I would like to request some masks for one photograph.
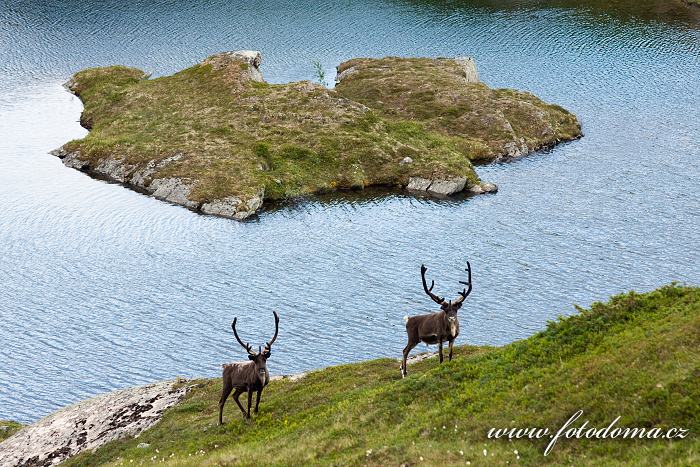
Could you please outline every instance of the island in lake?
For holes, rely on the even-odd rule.
[[[493,184],[481,182],[473,165],[516,157],[582,136],[578,118],[561,107],[546,103],[529,93],[507,89],[493,89],[480,82],[472,58],[355,58],[339,65],[335,90],[309,81],[280,84],[266,84],[260,71],[261,54],[253,51],[220,53],[173,75],[151,79],[142,70],[121,66],[93,68],[78,72],[65,85],[85,103],[80,123],[91,132],[83,139],[71,141],[54,152],[67,166],[121,183],[164,200],[207,214],[244,219],[254,214],[267,202],[314,194],[376,186],[392,187],[444,197],[464,190],[476,194],[497,190]]]

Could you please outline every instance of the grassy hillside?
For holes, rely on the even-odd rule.
[[[698,465],[700,461],[700,417],[700,289],[670,285],[650,293],[618,295],[605,304],[598,303],[576,315],[550,324],[547,329],[529,338],[500,348],[460,347],[454,360],[439,366],[434,358],[414,365],[408,378],[400,380],[397,360],[384,359],[323,369],[297,381],[274,381],[264,395],[259,416],[246,424],[233,403],[227,404],[225,427],[216,426],[219,379],[201,380],[185,401],[169,411],[158,425],[135,440],[117,442],[70,460],[67,465],[129,464],[163,460],[174,465],[348,464],[391,465],[466,465],[569,463],[580,465]],[[486,435],[491,427],[548,427],[555,431],[579,408],[585,411],[576,428],[587,418],[590,427],[603,428],[619,416],[621,427],[677,427],[691,430],[686,440],[560,440],[546,458],[542,455],[548,440],[488,440]],[[149,443],[147,448],[137,448],[139,443]]]
[[[20,429],[22,425],[18,423],[4,420],[0,420],[0,442],[9,437]]]

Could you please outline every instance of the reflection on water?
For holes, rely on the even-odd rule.
[[[262,342],[272,329],[272,308],[282,313],[282,329],[270,366],[277,374],[379,356],[399,356],[404,343],[402,315],[432,309],[420,286],[419,265],[426,262],[441,294],[453,294],[467,258],[474,268],[474,290],[461,314],[464,329],[460,343],[501,344],[532,334],[558,315],[630,288],[647,290],[673,280],[700,283],[699,256],[700,36],[692,16],[672,12],[658,20],[645,6],[633,15],[591,6],[581,11],[560,3],[522,2],[504,8],[501,2],[361,2],[300,5],[303,2],[145,1],[108,6],[98,2],[40,2],[11,0],[0,5],[0,321],[0,417],[30,421],[64,404],[103,391],[177,375],[215,375],[220,363],[243,356],[230,333],[229,322],[238,315],[245,338]],[[584,139],[514,163],[480,167],[482,178],[499,184],[499,194],[444,201],[394,194],[361,193],[322,197],[269,209],[250,222],[241,223],[198,215],[65,168],[46,152],[86,132],[78,124],[81,103],[59,86],[75,69],[122,62],[159,74],[171,73],[217,51],[243,48],[262,49],[264,74],[273,82],[312,78],[315,58],[328,69],[353,56],[414,55],[475,55],[483,79],[491,85],[524,88],[574,111],[584,123]]]

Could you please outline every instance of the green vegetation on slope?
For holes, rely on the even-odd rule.
[[[2,441],[10,436],[19,430],[23,426],[20,424],[12,421],[0,420],[0,441]]]
[[[438,365],[434,358],[413,365],[408,379],[400,379],[397,360],[383,359],[319,370],[298,381],[274,381],[264,393],[260,414],[249,422],[243,421],[234,403],[228,403],[223,428],[216,425],[220,380],[201,380],[185,401],[167,412],[161,422],[135,440],[119,441],[69,460],[68,465],[126,464],[164,460],[177,465],[349,464],[390,465],[507,464],[539,465],[545,462],[581,465],[698,465],[700,461],[700,417],[700,289],[671,285],[646,294],[627,293],[554,323],[533,337],[498,348],[460,347],[453,361]],[[542,456],[548,440],[487,440],[489,428],[544,427],[556,430],[580,408],[588,424],[602,429],[620,415],[619,427],[689,428],[690,436],[679,440],[560,440],[547,457]],[[149,443],[148,448],[137,448],[138,443]]]
[[[546,103],[529,93],[506,89],[492,89],[477,80],[475,63],[468,59],[460,60],[388,57],[381,59],[359,58],[342,63],[338,68],[340,81],[336,88],[337,92],[346,97],[362,103],[375,110],[385,117],[419,122],[428,129],[455,139],[455,145],[471,160],[477,162],[491,161],[503,157],[518,155],[579,137],[581,133],[580,125],[575,116],[558,106]]]

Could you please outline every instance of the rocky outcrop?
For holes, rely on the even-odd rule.
[[[202,204],[200,209],[203,213],[208,214],[231,218],[238,220],[243,220],[253,215],[262,207],[264,196],[264,189],[261,189],[256,195],[246,200],[233,196]]]
[[[127,437],[137,436],[160,420],[165,410],[180,401],[190,388],[180,381],[165,381],[113,392],[80,402],[62,409],[29,426],[23,428],[0,444],[0,463],[1,467],[18,466],[45,466],[54,465],[85,450],[93,450],[111,441]]]
[[[191,209],[197,209],[198,203],[190,200],[189,196],[192,189],[184,180],[174,177],[153,180],[147,189],[157,199],[167,201],[187,207]]]
[[[419,177],[411,177],[406,188],[410,191],[417,192],[422,192],[437,197],[446,197],[463,191],[466,187],[467,181],[466,177],[461,177],[443,180],[432,180]],[[496,185],[491,183],[479,183],[468,187],[468,191],[473,194],[493,193],[497,191]]]
[[[243,50],[239,51],[224,52],[214,55],[204,60],[202,64],[211,65],[216,69],[224,69],[231,65],[231,63],[238,64],[244,64],[241,68],[243,75],[247,77],[252,81],[259,82],[265,82],[262,74],[259,68],[262,61],[262,54],[258,51]]]

